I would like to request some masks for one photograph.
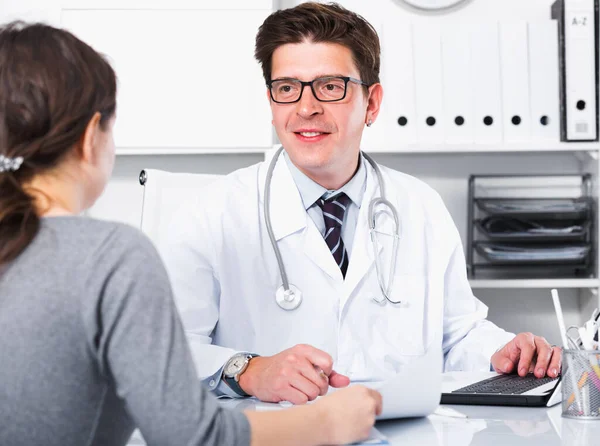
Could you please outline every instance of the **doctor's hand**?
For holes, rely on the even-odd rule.
[[[246,370],[240,377],[239,384],[245,392],[265,402],[273,402],[288,401],[294,404],[303,404],[327,393],[330,386],[339,388],[348,386],[350,381],[348,377],[337,373],[333,369],[333,360],[329,354],[309,345],[300,344],[269,357],[255,357],[251,359]]]
[[[550,345],[545,338],[539,336],[535,336],[531,333],[520,333],[511,341],[493,355],[491,359],[491,364],[498,373],[510,374],[516,371],[522,377],[533,371],[537,378],[544,378],[546,375],[553,378],[557,376],[561,369],[562,351],[559,347]]]

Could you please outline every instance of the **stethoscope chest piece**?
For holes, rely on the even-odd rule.
[[[289,284],[289,290],[286,291],[282,285],[277,290],[276,295],[276,299],[277,303],[282,309],[290,311],[295,309],[301,304],[302,300],[302,293],[294,284]]]

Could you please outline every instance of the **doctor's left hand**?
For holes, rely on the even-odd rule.
[[[526,375],[532,371],[538,379],[547,376],[554,378],[557,377],[561,369],[562,351],[559,347],[550,345],[545,338],[528,333],[520,333],[512,340],[493,355],[491,359],[491,364],[498,373],[510,374],[516,371],[522,377]]]
[[[251,359],[246,370],[240,377],[239,384],[246,393],[266,402],[273,402],[288,401],[294,404],[303,404],[327,393],[330,387],[345,387],[349,385],[349,378],[334,371],[332,358],[329,354],[310,345],[300,344],[272,356],[259,356]]]

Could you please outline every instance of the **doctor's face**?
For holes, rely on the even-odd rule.
[[[368,88],[354,82],[347,82],[345,99],[335,102],[320,102],[314,95],[309,86],[304,87],[299,102],[283,104],[270,101],[274,125],[279,138],[293,163],[310,178],[328,189],[337,189],[347,182],[353,175],[357,168],[361,137],[366,122],[370,120],[374,122],[378,112],[382,94],[381,86],[377,84]],[[354,63],[351,50],[344,46],[332,43],[317,43],[307,41],[297,44],[286,44],[277,48],[273,54],[272,60],[271,79],[296,79],[307,82],[321,77],[334,76],[350,77],[360,79],[359,72]],[[325,86],[324,88],[340,88],[335,86]],[[270,91],[266,91],[271,100]]]

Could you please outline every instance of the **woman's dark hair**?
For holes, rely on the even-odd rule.
[[[300,43],[306,40],[317,43],[334,43],[342,45],[351,50],[355,64],[360,74],[361,80],[369,85],[379,83],[380,59],[380,44],[378,36],[373,26],[361,16],[335,3],[323,4],[312,2],[306,2],[292,8],[277,11],[268,16],[260,27],[256,37],[255,50],[255,56],[261,65],[265,82],[271,81],[272,57],[277,48],[283,45]]]
[[[35,176],[56,167],[74,148],[84,135],[86,127],[94,115],[99,112],[101,116],[100,124],[103,129],[114,114],[116,106],[116,75],[109,63],[92,48],[67,31],[42,24],[28,24],[21,22],[14,22],[0,27],[0,154],[9,159],[23,158],[22,165],[16,170],[10,169],[0,173],[0,266],[15,259],[34,239],[39,229],[40,219],[33,197],[27,193],[23,186]]]

